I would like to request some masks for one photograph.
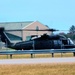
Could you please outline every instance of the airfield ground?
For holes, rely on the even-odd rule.
[[[0,75],[75,75],[75,63],[62,63],[56,64],[58,63],[54,64],[40,64],[26,65],[23,64],[19,65],[0,65]]]
[[[47,63],[33,64],[0,64],[0,75],[75,75],[75,62],[69,62],[67,63]],[[62,56],[63,56],[62,58],[61,56],[61,53],[57,54],[56,52],[54,59],[55,58],[61,57],[62,59],[64,57],[71,57],[72,58],[73,57],[73,53],[63,53]],[[13,55],[13,59],[17,60],[16,59],[26,58],[26,59],[30,58],[30,55],[28,54],[23,55],[25,54],[21,55]],[[52,58],[51,55],[52,54],[39,54],[35,55],[35,58]],[[2,60],[7,59],[5,60],[9,59],[9,55],[0,55],[0,60]],[[10,60],[12,60],[11,58]]]

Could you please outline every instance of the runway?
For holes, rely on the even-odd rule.
[[[75,63],[75,57],[67,57],[69,58],[65,57],[63,58],[34,58],[20,59],[0,59],[0,64],[35,64],[48,63]]]

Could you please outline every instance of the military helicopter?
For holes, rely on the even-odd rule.
[[[67,49],[71,48],[75,48],[75,46],[73,42],[70,38],[66,38],[65,36],[61,35],[50,35],[44,34],[39,37],[33,38],[32,38],[28,41],[19,42],[15,43],[12,43],[6,34],[5,29],[2,27],[0,27],[0,35],[1,41],[6,43],[8,48],[10,48],[18,50],[32,50],[33,49],[34,50],[39,49],[37,50],[48,49],[64,49],[69,48]],[[53,31],[57,31],[59,30],[51,29],[43,29],[38,31],[50,31],[55,32]],[[28,30],[25,31],[34,31],[36,30],[32,30],[28,29]]]

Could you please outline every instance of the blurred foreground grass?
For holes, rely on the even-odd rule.
[[[18,54],[20,55],[13,55],[12,59],[13,57],[13,59],[26,58],[31,58],[31,55],[29,54],[20,54],[22,55]],[[34,54],[34,58],[52,58],[52,55],[50,54]],[[62,53],[62,57],[73,57],[73,53]],[[0,55],[0,59],[9,59],[10,57],[10,55]],[[56,53],[55,52],[54,57],[61,57],[61,53]]]
[[[38,64],[26,65],[28,64],[24,65],[26,64],[14,65],[0,65],[0,75],[75,75],[75,63],[63,63],[65,64],[61,63],[59,64]]]

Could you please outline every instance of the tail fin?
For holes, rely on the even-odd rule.
[[[0,37],[2,42],[4,42],[8,45],[11,43],[10,40],[6,34],[4,30],[4,27],[0,27]]]

